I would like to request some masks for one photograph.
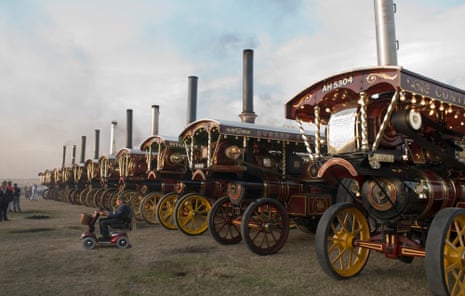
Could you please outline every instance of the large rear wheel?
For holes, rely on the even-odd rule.
[[[174,211],[177,199],[178,199],[178,193],[172,192],[164,195],[160,200],[157,205],[156,210],[156,215],[159,223],[165,228],[169,230],[177,230],[174,217]]]
[[[317,258],[320,265],[327,274],[335,278],[340,279],[349,278],[357,275],[365,266],[370,253],[369,249],[358,247],[356,241],[361,240],[365,241],[370,239],[370,231],[368,222],[361,210],[352,203],[337,203],[326,210],[321,218],[316,231],[315,239]]]
[[[240,207],[233,205],[228,196],[221,198],[215,202],[210,210],[208,217],[208,227],[209,231],[212,236],[218,243],[227,245],[228,244],[234,244],[239,243],[242,239],[240,229],[240,223],[241,215],[242,211]]]
[[[287,211],[284,207],[278,200],[270,198],[260,198],[249,205],[246,209],[242,218],[241,233],[243,239],[249,249],[253,252],[259,255],[268,255],[276,253],[282,248],[287,240],[289,232],[289,219]]]
[[[201,194],[197,193],[189,193],[179,198],[176,204],[174,212],[175,218],[175,222],[178,229],[182,232],[187,235],[193,236],[202,234],[208,230],[208,214],[211,208],[211,203],[206,197]]]
[[[426,252],[425,263],[427,282],[434,295],[465,295],[465,209],[457,208],[444,208],[436,214],[429,229],[425,249]]]

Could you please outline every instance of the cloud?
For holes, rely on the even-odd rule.
[[[309,85],[332,74],[354,68],[376,64],[376,48],[373,3],[364,1],[293,1],[284,5],[282,1],[183,2],[171,1],[49,1],[25,0],[0,2],[0,98],[3,104],[0,113],[3,142],[8,143],[2,147],[0,177],[31,177],[46,169],[52,169],[61,165],[63,145],[80,145],[82,135],[87,137],[86,158],[93,158],[95,128],[101,130],[100,152],[108,153],[111,121],[118,121],[115,138],[118,149],[126,144],[126,109],[133,109],[133,144],[136,148],[150,133],[152,104],[160,105],[160,135],[177,136],[187,123],[187,76],[199,76],[197,119],[205,117],[236,120],[242,109],[242,49],[254,48],[254,109],[259,124],[288,125],[284,117],[284,104],[293,96]],[[462,50],[465,46],[460,30],[465,25],[463,20],[464,6],[453,2],[442,4],[410,0],[397,3],[396,32],[400,42],[399,61],[403,67],[464,88]]]

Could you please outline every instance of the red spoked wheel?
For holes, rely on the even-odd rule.
[[[226,196],[219,199],[214,203],[212,207],[208,216],[208,227],[209,231],[212,236],[218,243],[226,245],[239,243],[242,239],[240,228],[240,221],[243,210],[239,206],[235,206],[230,200],[230,198]]]
[[[287,240],[289,233],[289,219],[287,211],[284,207],[278,200],[270,198],[260,198],[249,205],[245,211],[242,219],[241,230],[242,237],[248,248],[253,252],[259,255],[268,255],[276,253],[282,248]]]

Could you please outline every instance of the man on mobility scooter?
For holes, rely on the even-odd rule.
[[[115,211],[111,212],[107,211],[95,211],[93,215],[89,216],[85,214],[81,214],[81,223],[89,226],[88,231],[82,233],[81,238],[83,241],[83,245],[85,249],[92,249],[99,245],[115,245],[119,248],[127,248],[129,245],[129,241],[126,232],[118,230],[118,231],[109,232],[108,227],[115,229],[131,229],[131,209],[125,202],[123,197],[118,197],[116,202],[118,207]],[[95,224],[98,219],[99,221],[99,226],[101,237],[97,239],[95,232]],[[102,216],[106,218],[98,218]]]

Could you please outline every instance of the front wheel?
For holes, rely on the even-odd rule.
[[[230,244],[235,244],[239,243],[242,239],[240,230],[241,208],[238,206],[233,205],[229,197],[225,196],[217,200],[213,205],[209,213],[208,218],[208,227],[209,231],[212,236],[218,243],[227,245]]]
[[[178,194],[174,192],[166,194],[161,198],[157,204],[156,209],[156,213],[157,219],[160,225],[169,230],[177,230],[174,218],[174,211],[177,199],[178,199]]]
[[[187,235],[193,236],[202,234],[208,230],[208,214],[211,208],[211,204],[209,200],[204,196],[200,194],[196,193],[190,193],[180,197],[176,203],[174,212],[176,227],[182,232]]]
[[[365,241],[370,239],[370,231],[368,221],[360,209],[352,203],[337,203],[325,211],[318,224],[315,237],[316,250],[318,262],[324,271],[329,275],[335,278],[340,279],[349,278],[357,275],[365,267],[370,253],[369,249],[358,247],[356,242],[360,240]]]
[[[145,195],[140,204],[140,208],[139,210],[141,214],[141,216],[146,223],[153,224],[158,224],[157,216],[156,211],[157,204],[163,195],[159,192],[152,192],[146,195]]]
[[[95,239],[91,237],[87,237],[83,239],[83,245],[84,249],[89,250],[94,249],[97,243]]]
[[[249,250],[259,255],[268,255],[276,253],[282,248],[287,240],[289,232],[289,219],[287,211],[284,207],[278,200],[270,198],[260,198],[249,205],[246,209],[242,218],[241,231],[241,235]]]
[[[434,218],[429,229],[425,248],[426,254],[425,259],[425,263],[427,282],[434,295],[463,295],[465,292],[465,209],[457,208],[444,208],[437,213]]]

